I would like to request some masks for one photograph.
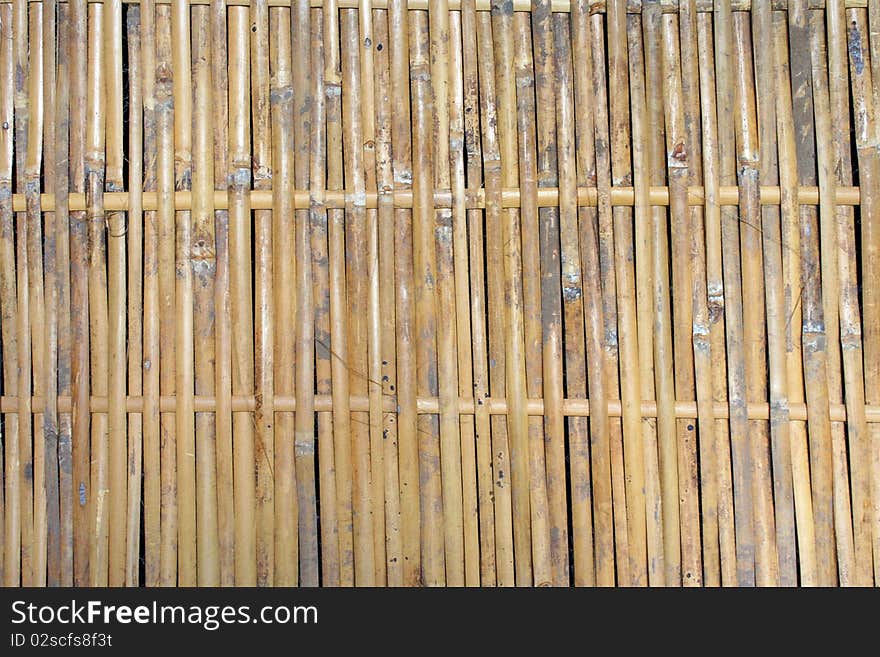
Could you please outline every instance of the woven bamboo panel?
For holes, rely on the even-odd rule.
[[[0,3],[0,487],[2,580],[6,585],[565,586],[872,585],[880,582],[880,146],[875,110],[880,88],[880,0],[358,0],[5,0]]]

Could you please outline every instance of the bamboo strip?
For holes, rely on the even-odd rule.
[[[304,404],[294,418],[294,459],[297,499],[299,545],[297,549],[300,562],[299,581],[303,586],[317,586],[319,568],[317,507],[315,497],[314,393],[315,363],[315,324],[313,306],[312,271],[310,248],[310,220],[308,211],[297,211],[295,218],[296,262],[301,263],[295,268],[296,284],[296,345],[295,360],[296,372],[294,384],[298,399]],[[308,3],[300,1],[291,16],[296,48],[291,54],[291,66],[294,58],[303,65],[293,68],[290,81],[293,85],[293,142],[295,150],[293,165],[293,183],[300,185],[307,184],[309,175],[309,106],[313,101],[312,88],[315,65],[307,66],[304,62],[312,56],[307,45],[310,26]],[[334,516],[323,507],[326,490],[322,497],[322,536],[324,540],[324,559],[322,563],[325,580],[332,585],[339,580],[338,550],[335,543],[335,523],[330,521]],[[327,508],[335,509],[335,497],[331,493]],[[279,377],[279,392],[283,392],[282,385],[283,378]]]
[[[610,201],[613,206],[634,206],[634,188],[624,185],[616,185],[610,188]],[[859,187],[837,186],[832,190],[838,205],[859,205],[861,196]],[[599,191],[595,186],[579,185],[577,192],[577,204],[581,207],[596,207],[599,202]],[[129,192],[105,193],[105,206],[108,211],[129,210]],[[343,190],[323,190],[327,208],[344,208],[353,193]],[[487,207],[487,196],[484,190],[472,187],[466,189],[465,202],[468,209],[483,209]],[[250,190],[249,195],[253,209],[272,209],[272,191],[266,190]],[[739,191],[735,185],[720,186],[716,198],[720,205],[738,205]],[[537,191],[538,207],[554,207],[559,205],[559,189],[543,188]],[[780,188],[773,186],[763,186],[759,188],[761,205],[778,205],[781,201]],[[505,188],[500,191],[500,201],[505,208],[519,208],[521,195],[519,188]],[[669,205],[668,187],[652,185],[649,190],[649,204],[662,206]],[[799,194],[803,205],[819,205],[819,189],[814,186],[799,187]],[[413,197],[411,191],[398,190],[391,194],[393,205],[398,208],[413,208]],[[706,191],[700,186],[689,186],[688,191],[688,204],[694,206],[704,205]],[[192,209],[192,192],[180,191],[174,194],[175,207],[182,210]],[[434,190],[434,205],[439,208],[452,207],[451,190]],[[298,189],[292,192],[294,207],[298,209],[308,208],[310,190]],[[225,189],[214,191],[214,205],[219,210],[229,209],[229,195]],[[69,210],[85,210],[85,196],[81,193],[71,193],[69,199]],[[40,194],[40,203],[44,211],[54,211],[56,206],[54,194]],[[142,201],[146,210],[156,210],[158,201],[155,192],[145,192]],[[25,194],[13,194],[13,207],[15,211],[24,211],[26,207]],[[378,193],[367,192],[364,200],[365,208],[378,208]]]
[[[129,135],[128,148],[129,158],[128,185],[132,192],[132,205],[126,225],[128,251],[127,256],[128,275],[127,286],[127,328],[128,350],[127,375],[128,391],[132,394],[143,395],[143,342],[144,236],[142,201],[144,163],[143,156],[143,91],[139,83],[129,86]],[[140,584],[141,522],[143,463],[143,414],[130,414],[127,419],[126,487],[127,495],[125,530],[125,586],[136,586]],[[126,36],[128,44],[128,62],[129,74],[139,81],[141,77],[140,7],[128,9],[126,13]]]
[[[301,260],[296,245],[296,229],[290,195],[294,182],[294,100],[291,63],[291,12],[283,8],[269,9],[269,31],[279,37],[270,41],[269,61],[271,80],[271,171],[278,181],[274,186],[276,219],[273,223],[271,241],[275,319],[281,328],[295,325],[295,309],[299,303],[293,292],[295,273],[309,269],[300,263],[309,261],[307,256]],[[298,582],[298,524],[300,516],[295,467],[296,420],[293,414],[276,412],[274,417],[275,461],[273,475],[274,525],[274,581],[280,586],[295,586]],[[273,331],[274,343],[273,393],[290,396],[294,393],[296,366],[296,332],[268,328]],[[307,566],[309,583],[316,578],[317,555],[313,553]],[[308,438],[312,435],[313,413],[304,410],[301,414],[309,423]],[[310,376],[308,381],[303,381],[303,388],[313,389]],[[307,525],[306,531],[316,529]],[[305,519],[311,519],[308,515],[302,514]],[[289,256],[296,252],[296,259]],[[298,286],[296,293],[303,291]]]
[[[275,306],[273,296],[274,261],[273,254],[273,211],[259,210],[253,213],[254,241],[252,255],[254,283],[254,378],[255,392],[258,403],[255,411],[254,466],[256,481],[256,565],[258,586],[271,586],[274,581],[275,556],[274,552],[275,518],[274,480],[275,471],[279,464],[275,460],[274,373],[273,351],[274,347]],[[259,1],[251,5],[250,24],[251,83],[250,88],[252,122],[251,127],[252,152],[251,156],[252,186],[255,190],[270,188],[273,176],[272,161],[272,134],[270,121],[269,38],[269,11],[265,2]],[[277,477],[290,476],[279,472]]]

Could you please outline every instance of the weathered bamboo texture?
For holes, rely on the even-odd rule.
[[[869,586],[880,585],[880,70],[880,1],[795,0],[0,0],[0,578],[5,586]]]

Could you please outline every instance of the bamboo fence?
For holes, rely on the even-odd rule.
[[[880,0],[0,0],[0,579],[6,586],[437,586],[823,586],[880,584],[880,120]]]

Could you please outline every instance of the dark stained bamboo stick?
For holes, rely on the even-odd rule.
[[[294,357],[296,370],[294,389],[302,404],[294,418],[295,477],[297,489],[299,581],[302,586],[318,586],[320,561],[325,580],[330,586],[339,582],[338,546],[333,512],[326,512],[335,508],[335,496],[331,493],[325,509],[324,502],[327,488],[321,498],[323,561],[318,551],[318,525],[315,476],[315,418],[313,401],[315,388],[315,319],[310,246],[310,220],[308,210],[297,210],[295,217],[296,289],[296,352]],[[309,179],[309,111],[313,98],[313,79],[320,62],[317,49],[312,54],[308,45],[311,26],[309,3],[301,0],[291,13],[293,41],[291,55],[293,105],[292,109],[293,133],[293,180],[296,185],[306,187]],[[293,61],[302,63],[293,67]],[[282,390],[280,378],[278,391]],[[333,472],[328,463],[326,469]]]
[[[779,175],[781,187],[786,190],[781,207],[782,227],[781,232],[785,333],[789,403],[803,403],[805,397],[802,336],[799,328],[803,319],[801,274],[802,262],[800,251],[799,217],[800,213],[796,191],[797,179],[797,160],[785,16],[777,12],[772,16],[774,52],[777,137],[779,148]],[[794,502],[798,547],[798,559],[801,586],[816,586],[820,581],[817,559],[816,526],[812,498],[807,430],[805,423],[794,421],[790,427],[791,453]],[[833,581],[833,557],[826,552],[825,560],[822,564],[822,580]],[[826,549],[832,545],[832,536],[823,536]],[[829,523],[826,528],[833,531]]]
[[[318,551],[318,515],[315,484],[315,415],[312,400],[315,389],[315,320],[313,300],[311,254],[309,250],[310,230],[309,211],[298,210],[296,214],[296,262],[300,263],[296,270],[296,371],[295,390],[304,405],[294,418],[294,453],[297,489],[299,581],[302,586],[317,586],[320,560],[326,582],[339,582],[339,553],[335,543],[335,524],[332,513],[326,513],[322,503],[322,532],[333,537],[333,542],[324,539],[323,562]],[[293,166],[294,183],[303,187],[309,184],[309,109],[314,97],[312,93],[316,64],[310,61],[309,34],[311,27],[308,3],[301,0],[291,13],[294,50],[291,51],[292,81],[294,88],[300,90],[299,94],[294,93],[293,122],[294,155]],[[331,493],[327,508],[336,508],[336,497]],[[294,57],[302,66],[293,66]]]
[[[554,586],[567,586],[570,578],[568,551],[568,521],[567,516],[564,418],[561,413],[561,400],[563,396],[562,292],[561,287],[559,214],[557,208],[542,208],[539,212],[539,227],[541,258],[541,304],[543,375],[544,389],[550,411],[544,419],[545,454],[552,575]],[[555,68],[555,54],[553,24],[550,3],[541,1],[533,5],[532,21],[533,39],[535,46],[535,87],[537,115],[537,162],[539,187],[558,187],[558,143],[555,99],[558,80]]]
[[[312,78],[313,82],[310,145],[310,180],[317,190],[311,197],[310,222],[315,315],[316,387],[318,394],[327,394],[332,392],[331,375],[329,280],[327,234],[327,216],[321,191],[326,177],[325,162],[326,135],[325,52],[323,45],[323,11],[311,11],[311,40],[319,46],[312,51]],[[318,460],[321,465],[319,485],[323,492],[320,511],[324,564],[330,564],[328,579],[340,585],[352,586],[353,570],[350,525],[344,534],[339,524],[344,516],[338,494],[336,472],[333,417],[327,413],[318,413]]]
[[[478,51],[483,165],[487,202],[485,220],[486,275],[488,322],[488,394],[506,393],[503,322],[503,268],[501,249],[501,158],[497,127],[497,103],[495,89],[493,27],[489,15],[483,13],[478,16]],[[501,418],[490,418],[493,481],[495,506],[496,577],[499,586],[513,586],[515,582],[510,454],[507,422]]]
[[[488,396],[489,382],[486,310],[487,306],[485,261],[484,256],[485,233],[483,225],[484,214],[479,210],[467,210],[468,264],[470,282],[470,329],[468,335],[472,347],[470,356],[473,370],[473,395],[479,399]],[[465,178],[472,184],[480,184],[484,178],[480,123],[480,94],[478,52],[478,20],[474,2],[469,0],[462,7],[461,24],[463,81]],[[474,421],[476,444],[476,456],[480,553],[480,583],[484,586],[493,586],[497,583],[496,532],[493,492],[491,422],[487,407],[478,401]],[[460,347],[460,358],[468,358]],[[463,390],[466,386],[466,379],[460,384]],[[456,249],[459,256],[463,246]],[[465,321],[462,315],[460,323]]]
[[[806,401],[810,410],[808,425],[812,498],[816,524],[817,559],[822,565],[819,574],[819,585],[831,586],[837,583],[839,572],[841,581],[848,581],[852,571],[853,549],[852,528],[847,487],[840,484],[833,451],[838,431],[829,421],[829,372],[818,241],[819,235],[817,209],[799,204],[798,211],[799,239],[801,263],[800,296],[802,305],[801,328],[805,380],[816,384],[806,386]],[[798,184],[816,183],[815,133],[810,55],[804,50],[797,49],[790,52],[790,73]],[[794,3],[788,15],[788,39],[808,42],[810,38],[804,3]]]
[[[157,212],[151,211],[144,214],[143,349],[143,468],[144,582],[146,586],[158,586],[160,581],[161,550],[160,407],[160,396],[159,293],[158,262],[159,247],[158,220]],[[156,76],[155,9],[153,1],[149,0],[141,6],[141,23],[140,27],[141,55],[144,133],[144,190],[155,190],[157,186],[157,154],[158,144],[155,84]],[[76,414],[74,414],[74,429],[76,429]],[[76,436],[74,432],[74,445],[76,448]]]
[[[44,272],[45,340],[41,347],[43,351],[46,401],[43,408],[44,478],[45,497],[46,567],[45,583],[49,586],[59,586],[61,577],[61,551],[58,448],[59,420],[57,409],[58,379],[58,338],[59,272],[57,257],[57,224],[62,218],[55,212],[44,214]],[[48,191],[58,191],[57,126],[57,79],[56,56],[57,34],[56,28],[57,6],[53,1],[43,5],[43,32],[45,36],[43,48],[43,88],[40,93],[44,96],[43,159],[44,163],[43,188]]]
[[[876,50],[868,50],[868,35],[867,12],[853,9],[847,12],[847,33],[856,148],[858,155],[859,182],[865,185],[866,193],[860,206],[862,267],[861,272],[862,307],[862,344],[864,352],[864,372],[865,404],[877,402],[880,380],[880,337],[877,295],[871,290],[878,276],[878,266],[877,207],[876,182],[880,173],[880,160],[877,155],[876,101],[877,82],[873,77],[872,58],[880,55]],[[875,583],[880,582],[880,472],[880,458],[877,453],[880,436],[875,429],[869,428],[868,442],[871,455],[870,520],[873,542],[873,559]],[[872,2],[871,8],[876,16],[877,4]],[[870,36],[876,43],[876,36]],[[857,271],[850,274],[857,277]]]
[[[872,439],[867,430],[864,413],[865,389],[861,314],[859,304],[857,252],[855,242],[853,208],[837,205],[834,209],[837,256],[837,270],[833,273],[839,284],[839,303],[840,337],[843,365],[844,398],[848,409],[847,440],[851,459],[851,476],[856,578],[857,585],[868,586],[873,585],[872,535],[876,529],[872,527],[872,471],[876,456],[872,452]],[[833,147],[833,185],[852,184],[852,177],[849,86],[847,82],[847,41],[844,9],[840,4],[831,3],[826,6],[826,24],[828,44],[829,108],[834,119],[830,124]]]

